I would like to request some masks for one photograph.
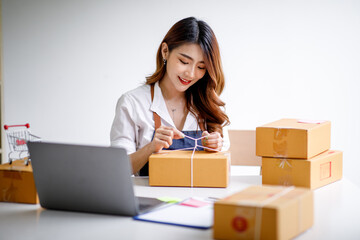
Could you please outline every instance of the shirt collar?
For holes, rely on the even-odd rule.
[[[150,107],[150,110],[156,113],[160,116],[160,118],[164,120],[173,127],[175,127],[173,122],[167,110],[167,107],[161,91],[161,89],[159,86],[159,82],[156,82],[154,86],[154,97],[152,103]]]

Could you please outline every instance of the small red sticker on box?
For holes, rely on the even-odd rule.
[[[242,232],[246,230],[247,228],[247,222],[246,218],[245,218],[241,216],[237,216],[233,218],[232,222],[232,226],[234,230],[238,232]]]

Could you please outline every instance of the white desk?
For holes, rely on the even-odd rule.
[[[45,210],[38,205],[34,205],[10,203],[0,203],[0,239],[18,240],[29,239],[135,239],[212,239],[212,230],[202,230],[133,220],[129,217],[82,213]],[[360,239],[360,188],[346,179],[344,179],[314,191],[314,202],[315,214],[313,227],[296,238],[300,240],[329,239],[345,240],[352,239]],[[184,198],[192,196],[207,197],[223,197],[240,190],[250,185],[261,185],[261,176],[232,176],[230,185],[227,189],[207,188],[181,188],[159,187],[148,187],[148,178],[134,178],[135,192],[137,196],[159,197],[166,196]]]

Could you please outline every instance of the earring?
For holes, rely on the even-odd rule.
[[[163,59],[164,65],[166,65],[167,60],[165,58]]]

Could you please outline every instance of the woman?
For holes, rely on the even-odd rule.
[[[148,166],[147,162],[150,155],[163,149],[181,149],[195,146],[195,142],[184,135],[197,139],[203,137],[199,145],[203,145],[207,151],[218,151],[225,150],[229,147],[228,138],[225,130],[223,133],[223,127],[229,124],[229,119],[222,109],[225,104],[218,98],[224,87],[224,79],[217,40],[211,28],[203,21],[191,17],[179,21],[168,32],[160,45],[157,54],[157,65],[155,73],[147,78],[146,84],[122,95],[117,104],[115,117],[111,131],[111,145],[125,148],[129,154],[134,174],[140,171],[140,175],[148,175]]]

